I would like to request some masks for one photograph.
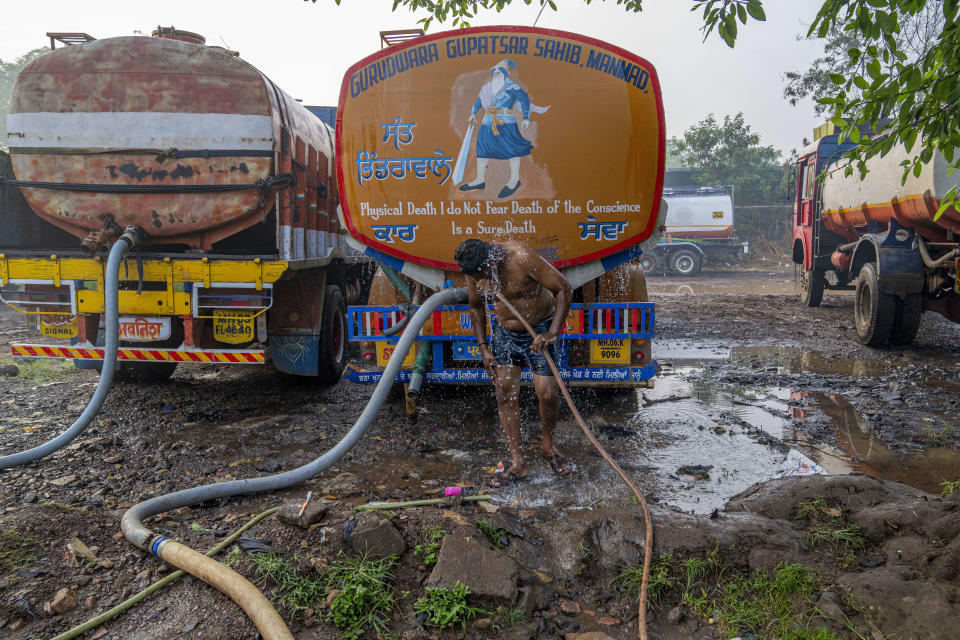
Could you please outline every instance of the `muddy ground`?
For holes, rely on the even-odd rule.
[[[651,638],[778,637],[770,623],[732,621],[717,588],[729,589],[734,576],[773,575],[779,563],[800,563],[816,584],[784,599],[809,612],[801,638],[953,638],[960,622],[960,491],[941,497],[945,482],[960,480],[960,328],[929,312],[915,344],[908,349],[867,349],[855,343],[850,293],[827,294],[817,310],[799,306],[793,271],[706,272],[693,279],[652,278],[649,285],[658,320],[653,354],[663,367],[654,388],[623,392],[577,391],[574,399],[602,442],[638,483],[652,504],[659,575],[667,583],[649,609]],[[493,505],[457,504],[399,511],[394,516],[360,515],[351,507],[368,501],[438,497],[446,486],[461,485],[467,494],[481,492],[488,469],[506,456],[490,389],[427,388],[417,424],[409,425],[400,402],[386,406],[364,440],[332,470],[296,489],[162,514],[147,524],[199,550],[210,548],[257,512],[314,495],[312,522],[268,518],[249,532],[313,576],[365,545],[385,544],[400,557],[392,572],[398,601],[388,617],[389,633],[404,637],[636,638],[636,611],[629,581],[616,579],[642,558],[643,523],[625,488],[587,444],[567,411],[562,413],[557,442],[576,467],[571,477],[558,478],[536,457],[529,481],[494,492]],[[167,385],[116,384],[95,424],[67,448],[45,460],[0,475],[0,638],[49,638],[105,611],[170,571],[163,563],[129,545],[119,533],[119,517],[132,503],[176,489],[291,469],[317,456],[347,431],[373,388],[345,382],[331,388],[282,384],[268,368],[182,366]],[[76,418],[94,389],[96,373],[56,364],[21,364],[16,377],[0,378],[0,453],[14,452],[46,441]],[[189,576],[83,638],[253,638],[257,632],[239,608],[211,588]],[[456,580],[469,584],[472,604],[494,613],[446,631],[420,626],[412,608],[429,586]],[[282,610],[297,638],[341,638],[322,597],[304,611]],[[780,479],[790,451],[802,452],[831,475]],[[20,315],[0,311],[1,346],[28,339]],[[446,531],[436,566],[427,566],[415,550],[436,530]],[[533,456],[538,432],[534,397],[523,396],[525,432]],[[233,548],[225,555],[243,575],[258,579],[252,557]],[[478,519],[505,532],[496,547],[475,527]],[[88,545],[94,559],[83,559],[66,546],[75,537]],[[278,585],[264,578],[264,590],[283,605]],[[708,563],[691,583],[693,559]]]

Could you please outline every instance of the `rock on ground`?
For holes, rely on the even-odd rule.
[[[76,608],[78,604],[78,600],[75,594],[68,588],[61,588],[54,597],[49,606],[52,613],[59,615],[71,611]]]
[[[443,539],[437,563],[428,580],[428,586],[451,588],[458,581],[466,586],[477,598],[494,600],[509,605],[513,603],[517,595],[518,566],[516,562],[506,555],[490,548],[486,541],[470,535],[450,534]]]
[[[375,556],[401,556],[406,549],[406,544],[400,532],[385,518],[379,515],[371,513],[362,513],[357,516],[355,526],[351,536],[351,548],[358,554],[368,553]]]

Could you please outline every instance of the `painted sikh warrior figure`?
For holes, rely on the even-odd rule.
[[[550,109],[532,104],[526,92],[510,78],[510,71],[517,66],[514,61],[504,59],[491,68],[491,78],[481,88],[469,116],[469,126],[464,146],[466,150],[475,121],[480,117],[480,124],[476,143],[477,173],[474,180],[459,187],[460,191],[483,190],[486,186],[486,170],[490,159],[507,160],[510,168],[509,180],[499,193],[497,198],[507,198],[521,187],[519,172],[521,158],[530,155],[533,145],[521,135],[520,128],[525,130],[530,126],[530,112],[541,114]],[[458,163],[460,172],[467,159],[462,151]],[[520,109],[522,120],[518,127],[515,107]]]

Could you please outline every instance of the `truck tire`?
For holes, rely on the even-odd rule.
[[[816,307],[820,306],[823,296],[825,281],[825,271],[816,269],[805,270],[801,277],[801,299],[804,305],[808,307]]]
[[[116,377],[119,381],[144,384],[157,384],[165,382],[172,376],[177,367],[177,363],[129,362],[118,363],[118,368],[116,372]],[[144,349],[155,348],[177,348],[183,343],[183,337],[174,330],[174,335],[162,342],[145,344],[141,342],[120,342],[120,347]]]
[[[347,359],[347,324],[344,298],[341,289],[335,285],[326,286],[319,348],[318,381],[322,384],[331,385],[337,383],[343,373]]]
[[[896,308],[893,326],[890,336],[890,344],[898,346],[904,346],[912,343],[920,327],[923,311],[923,299],[921,294],[909,294],[905,298],[896,300]]]
[[[878,278],[875,265],[869,261],[862,267],[857,281],[854,302],[855,329],[857,334],[858,341],[867,346],[876,347],[884,345],[888,343],[894,323],[896,312],[896,296],[880,291]]]
[[[660,266],[658,258],[651,252],[642,254],[638,260],[638,263],[645,274],[653,274],[658,270]]]
[[[701,258],[694,251],[687,249],[679,249],[670,256],[670,263],[671,269],[675,275],[682,276],[693,276],[700,272],[701,264]]]
[[[114,379],[118,381],[142,384],[157,384],[167,381],[175,372],[178,363],[126,362],[118,361]],[[174,321],[170,338],[161,342],[151,343],[120,341],[118,347],[123,348],[148,349],[155,348],[162,349],[179,347],[183,342],[183,326]],[[102,327],[98,332],[97,341],[97,347],[104,347],[104,335]],[[102,373],[102,362],[92,367]]]

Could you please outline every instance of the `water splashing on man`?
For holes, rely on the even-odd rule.
[[[496,487],[525,478],[530,471],[520,449],[520,427],[519,394],[521,367],[525,365],[531,369],[538,399],[542,430],[541,453],[557,475],[566,475],[572,468],[554,444],[553,435],[558,409],[558,385],[542,353],[545,348],[555,360],[555,345],[567,316],[572,299],[572,287],[564,276],[525,243],[517,241],[492,243],[470,238],[458,246],[455,257],[466,278],[471,319],[484,365],[495,385],[500,419],[511,458],[511,465],[503,473],[492,476],[487,484]],[[487,344],[486,297],[494,298],[501,293],[534,328],[538,335],[533,339],[518,319],[501,302],[495,302],[491,339]]]

